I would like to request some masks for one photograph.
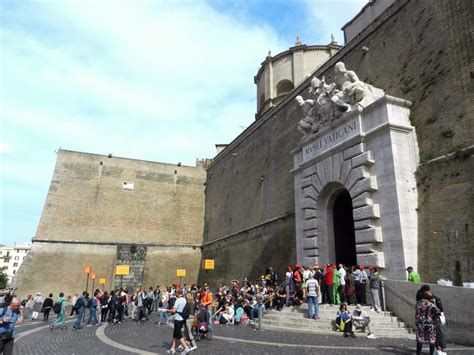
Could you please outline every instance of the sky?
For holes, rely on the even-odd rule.
[[[292,47],[298,34],[303,44],[329,44],[331,33],[343,45],[343,34],[340,28],[358,13],[368,0],[187,0],[181,1],[109,0],[55,0],[43,1],[1,0],[0,8],[0,244],[11,245],[30,241],[35,235],[56,161],[56,150],[63,149],[169,163],[178,163],[194,166],[196,158],[211,158],[215,156],[215,144],[229,143],[253,122],[256,109],[256,88],[252,80],[270,49],[273,55]]]

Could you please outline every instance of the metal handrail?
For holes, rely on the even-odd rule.
[[[410,306],[414,308],[416,306],[416,302],[397,291],[393,288],[392,287],[387,285],[382,281],[381,283],[382,285],[382,292],[384,308],[385,311],[385,307],[386,304],[385,299],[385,290],[389,291],[392,294]]]

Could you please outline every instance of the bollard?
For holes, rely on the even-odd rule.
[[[259,319],[258,324],[258,329],[261,330],[261,323],[263,315],[263,313],[262,304],[259,304],[258,309],[258,315]]]

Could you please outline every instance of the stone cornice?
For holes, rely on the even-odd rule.
[[[106,242],[90,241],[68,240],[55,240],[34,238],[32,241],[34,243],[41,243],[64,244],[71,244],[94,245],[106,246],[129,245],[135,245],[151,247],[172,248],[191,248],[195,249],[197,248],[201,248],[201,244],[173,244],[151,243],[136,243],[114,242]]]

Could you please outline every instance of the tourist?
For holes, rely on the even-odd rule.
[[[360,304],[366,304],[366,285],[368,278],[366,273],[365,272],[365,268],[362,264],[361,266],[356,266],[356,268],[354,272],[353,272],[355,288],[357,303]]]
[[[148,293],[148,298],[146,302],[146,307],[148,311],[148,315],[150,315],[152,313],[153,309],[153,305],[155,300],[155,296],[153,288],[150,285]]]
[[[303,270],[300,264],[295,264],[293,272],[293,278],[295,285],[295,293],[293,305],[297,306],[301,305],[303,302],[303,292],[302,287],[303,281],[302,270]]]
[[[42,307],[43,301],[43,299],[41,295],[41,292],[38,292],[34,298],[33,301],[32,311],[33,310],[32,316],[31,320],[36,320]]]
[[[435,346],[438,352],[438,355],[445,355],[446,343],[446,338],[441,326],[445,324],[444,309],[442,302],[440,298],[431,293],[432,297],[430,301],[437,307],[440,313],[439,319],[435,324],[436,338],[436,342]],[[417,302],[422,300],[423,296],[426,291],[431,291],[429,285],[424,285],[416,292],[416,300]]]
[[[56,319],[55,320],[51,322],[50,327],[51,331],[53,330],[55,326],[59,323],[61,323],[61,327],[62,329],[66,329],[65,322],[66,318],[65,313],[65,309],[67,302],[71,299],[70,295],[65,298],[64,299],[64,294],[62,291],[59,295],[58,299],[56,301],[57,304],[59,304],[59,312]]]
[[[108,301],[108,307],[109,311],[108,318],[108,323],[114,323],[115,321],[116,312],[117,300],[117,296],[115,290],[111,290],[110,293]]]
[[[3,353],[5,355],[11,355],[13,351],[15,332],[15,324],[22,325],[24,320],[24,314],[25,310],[21,303],[20,298],[14,297],[11,301],[9,305],[2,308],[0,308],[0,353]]]
[[[220,309],[218,318],[220,324],[233,324],[235,311],[233,305],[231,305],[227,302],[226,301],[221,309]]]
[[[22,300],[21,303],[25,310],[24,313],[24,318],[26,319],[28,317],[29,313],[32,309],[34,302],[33,297],[32,295],[28,295],[27,298]]]
[[[53,300],[53,295],[51,292],[49,295],[44,301],[42,305],[41,310],[42,311],[44,315],[43,317],[43,321],[48,321],[49,317],[49,314],[53,306],[54,301]]]
[[[183,298],[183,293],[182,289],[177,289],[176,292],[177,298],[173,308],[168,311],[175,314],[174,325],[173,338],[172,343],[170,349],[166,352],[171,353],[176,353],[176,341],[178,340],[184,349],[183,353],[188,353],[197,347],[189,347],[184,338],[182,334],[182,328],[185,322],[185,320],[181,314],[185,308],[186,302],[185,298]]]
[[[290,306],[289,300],[290,302],[290,296],[294,291],[293,272],[291,266],[288,266],[287,271],[285,275],[285,282],[286,280],[285,289],[286,299],[285,303],[287,307]]]
[[[372,266],[368,269],[372,271],[369,277],[369,286],[371,294],[372,304],[372,305],[371,309],[379,314],[381,309],[380,302],[380,286],[381,280],[376,267]]]
[[[154,296],[153,311],[157,311],[160,306],[160,287],[161,286],[157,285],[155,290],[154,291]]]
[[[408,273],[408,281],[414,283],[420,283],[421,281],[419,274],[416,272],[412,266],[408,266],[406,270]]]
[[[213,334],[213,324],[212,326],[213,319],[212,314],[213,316],[213,297],[208,285],[204,288],[201,299],[201,303],[206,309],[209,314],[209,319],[210,317],[209,324],[209,339],[211,339]]]
[[[82,329],[81,324],[81,322],[83,319],[84,312],[86,304],[86,298],[89,294],[85,291],[84,290],[82,294],[77,300],[75,306],[77,314],[77,318],[75,324],[74,322],[73,328],[78,331]]]
[[[348,337],[349,335],[354,338],[356,337],[353,332],[352,327],[352,317],[350,311],[348,311],[346,303],[342,303],[339,308],[339,311],[337,311],[336,318],[336,331],[344,333],[344,337]]]
[[[417,355],[421,354],[422,348],[424,343],[429,343],[430,354],[434,354],[436,343],[436,333],[435,324],[439,321],[440,311],[431,301],[433,297],[431,291],[424,291],[421,297],[421,300],[416,302],[416,308],[415,323],[417,327],[416,337],[417,347],[416,351]]]
[[[137,322],[140,321],[146,320],[147,322],[149,319],[146,311],[147,307],[148,294],[145,288],[146,287],[142,287],[140,293],[139,291],[138,297],[136,302],[137,308],[137,315],[138,313]]]
[[[367,314],[362,308],[360,304],[358,304],[355,309],[352,313],[352,319],[353,333],[355,329],[361,329],[361,331],[365,333],[365,329],[367,328],[368,332],[367,338],[372,339],[376,339],[376,338],[372,331],[370,318]]]
[[[107,318],[107,314],[109,310],[109,295],[107,291],[106,292],[105,290],[100,299],[101,319],[101,323],[106,322]]]
[[[72,306],[70,314],[70,317],[73,317],[75,312],[77,313],[75,306],[78,298],[79,298],[79,294],[77,291],[74,295],[73,299],[72,300]]]
[[[98,302],[97,297],[98,293],[97,290],[94,294],[94,296],[89,299],[87,305],[88,310],[89,308],[89,317],[86,326],[90,327],[91,326],[92,326],[91,322],[93,319],[96,325],[100,324],[97,318],[97,310]]]
[[[337,274],[338,272],[340,283],[340,289],[339,293],[341,298],[341,302],[349,303],[345,296],[345,290],[346,276],[346,272],[345,268],[343,264],[339,264],[338,267]]]
[[[318,282],[319,290],[318,303],[322,303],[322,285],[324,281],[324,273],[323,273],[319,264],[316,264],[314,267],[314,279]]]
[[[332,265],[330,264],[326,264],[326,268],[324,274],[325,285],[324,292],[325,290],[325,295],[323,295],[323,303],[327,303],[331,305],[333,304],[333,284],[334,286],[333,272]]]
[[[318,297],[320,293],[318,282],[314,279],[314,275],[310,273],[309,278],[310,279],[306,282],[307,298],[308,302],[309,318],[312,319],[318,320],[319,318],[319,312]]]
[[[159,324],[162,325],[168,325],[168,315],[166,311],[169,307],[169,294],[165,286],[163,288],[160,293],[161,300],[160,298],[161,307]]]
[[[340,295],[341,289],[341,282],[340,277],[341,277],[335,265],[333,267],[332,265],[333,281],[333,303],[337,305],[341,303],[341,299]]]

